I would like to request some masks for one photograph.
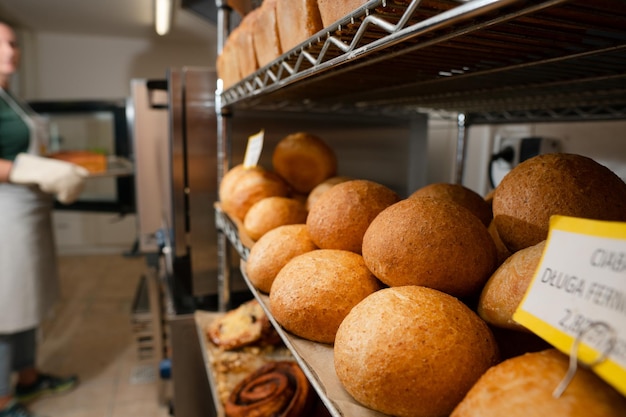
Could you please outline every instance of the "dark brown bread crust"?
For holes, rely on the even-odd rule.
[[[585,156],[561,153],[540,155],[522,162],[506,175],[496,189],[493,201],[494,222],[500,237],[507,247],[513,252],[535,244],[547,238],[550,217],[555,214],[592,219],[618,221],[626,221],[626,184],[614,173],[604,166]]]
[[[485,226],[471,212],[457,204],[445,200],[428,197],[416,197],[400,201],[384,210],[373,221],[363,237],[363,257],[369,269],[384,283],[390,286],[421,285],[436,289],[458,297],[477,295],[496,267],[496,251],[494,243]]]

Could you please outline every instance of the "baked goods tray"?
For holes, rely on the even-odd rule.
[[[290,352],[285,347],[279,347],[271,350],[252,347],[248,347],[235,351],[223,351],[218,348],[208,341],[205,330],[212,321],[222,317],[226,313],[197,310],[194,314],[195,323],[206,372],[209,383],[217,417],[225,417],[224,404],[225,399],[233,388],[250,373],[269,361],[278,360],[293,360]],[[230,368],[232,364],[232,368],[225,372],[225,368]]]
[[[309,341],[296,336],[284,330],[272,315],[269,309],[269,297],[265,294],[260,293],[252,284],[245,273],[245,262],[241,261],[240,267],[244,279],[256,299],[263,308],[267,316],[286,346],[291,352],[329,412],[334,417],[386,417],[386,415],[362,406],[351,397],[343,387],[335,372],[333,346]]]
[[[134,167],[132,162],[126,158],[121,157],[117,156],[107,156],[107,167],[105,171],[100,172],[90,173],[87,178],[97,178],[120,177],[133,175],[134,171]]]

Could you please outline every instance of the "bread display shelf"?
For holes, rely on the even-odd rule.
[[[381,417],[385,415],[364,407],[355,402],[342,387],[334,371],[333,362],[333,348],[329,345],[309,341],[286,332],[273,317],[268,306],[269,297],[259,292],[252,284],[246,275],[243,264],[247,258],[251,246],[246,246],[240,238],[238,227],[234,221],[216,205],[216,226],[222,231],[239,254],[242,260],[241,270],[243,278],[253,295],[260,303],[269,319],[281,338],[300,366],[329,412],[334,417],[348,416],[355,417]],[[211,385],[214,390],[214,381],[210,380]]]
[[[241,259],[246,260],[248,257],[250,249],[253,243],[251,239],[247,237],[245,233],[243,233],[241,223],[233,219],[224,212],[218,203],[214,204],[215,214],[216,228],[221,231],[236,250]]]
[[[286,346],[291,352],[317,393],[330,414],[334,417],[348,416],[353,417],[385,417],[386,415],[367,408],[357,403],[345,390],[338,379],[334,369],[333,346],[303,339],[285,331],[275,319],[269,309],[269,297],[256,289],[245,274],[245,265],[242,260],[241,269],[243,277],[253,294],[263,308],[266,314]]]
[[[405,7],[392,0],[372,0],[222,93],[220,99],[224,108],[238,108],[340,111],[344,109],[362,112],[384,108],[400,113],[436,109],[471,114],[477,119],[487,122],[538,119],[578,120],[583,119],[623,118],[626,114],[626,40],[623,23],[626,18],[626,10],[620,0],[587,1],[547,0],[534,2],[510,0],[434,1],[435,6],[424,11],[420,1],[415,0]]]

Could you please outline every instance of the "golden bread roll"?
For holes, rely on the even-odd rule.
[[[537,244],[514,253],[496,270],[488,280],[482,290],[477,309],[478,313],[484,320],[493,325],[516,330],[524,330],[526,328],[513,320],[513,315],[521,302],[540,262],[545,246],[545,240]]]
[[[259,8],[260,11],[254,22],[253,33],[253,39],[254,49],[259,67],[263,67],[278,58],[282,53],[278,31],[278,27],[276,13],[276,6],[277,0],[264,0]]]
[[[323,28],[319,10],[317,4],[317,0],[278,0],[276,9],[279,32],[279,36],[283,52],[287,52],[312,36]]]
[[[409,198],[417,196],[428,196],[438,198],[444,198],[459,204],[466,208],[476,216],[487,227],[491,223],[492,217],[491,205],[479,194],[472,190],[460,184],[444,183],[432,183],[421,188],[412,193]]]
[[[335,185],[344,182],[354,179],[346,176],[336,176],[327,179],[322,182],[313,188],[308,195],[306,199],[306,207],[308,211],[312,206],[322,194]]]
[[[279,196],[270,196],[262,199],[253,204],[246,213],[243,223],[244,229],[250,238],[256,241],[267,232],[281,225],[294,224],[305,224],[308,213],[304,204],[300,201],[292,198]]]
[[[550,215],[561,215],[601,220],[626,221],[626,184],[614,173],[604,166],[585,156],[561,153],[552,153],[537,156],[520,163],[507,174],[496,188],[493,200],[493,210],[494,220],[499,236],[512,253],[547,239]]]
[[[389,415],[404,417],[420,417],[447,416],[486,370],[498,361],[498,349],[490,329],[478,316],[459,300],[440,291],[418,286],[406,286],[382,289],[364,299],[351,310],[338,329],[334,346],[334,355],[336,374],[343,386],[354,399],[365,406]]]
[[[317,247],[310,238],[305,224],[288,225],[280,226],[264,234],[251,248],[245,264],[246,275],[250,281],[256,288],[265,293],[269,293],[273,282],[279,271],[293,258],[298,255],[317,249]]]
[[[352,252],[339,250],[319,249],[294,257],[282,268],[275,278],[270,290],[269,299],[270,310],[278,323],[290,332],[305,339],[317,342],[333,344],[338,326],[351,309],[364,298],[380,288],[380,283],[366,267],[361,256]]]
[[[308,193],[316,186],[325,180],[335,175],[337,170],[337,159],[333,149],[320,138],[314,135],[302,132],[298,132],[289,135],[280,140],[275,147],[272,156],[272,164],[275,171],[298,193]]]
[[[477,295],[496,267],[496,251],[494,243],[485,226],[470,211],[455,203],[446,200],[429,197],[413,197],[401,201],[385,209],[372,221],[363,238],[363,257],[369,269],[384,283],[390,286],[419,285],[437,289],[458,297]]]
[[[229,170],[223,178],[220,184],[219,191],[220,202],[223,210],[228,214],[240,221],[243,221],[247,212],[252,205],[261,199],[273,196],[286,196],[289,190],[287,185],[281,177],[274,173],[266,170],[260,166],[246,168],[242,165],[238,165]]]
[[[350,251],[361,254],[363,236],[370,224],[379,213],[391,205],[399,201],[399,197],[394,191],[383,185],[369,180],[351,180],[337,184],[321,195],[310,209],[306,224],[312,239],[318,247],[325,249],[340,249]]]
[[[529,353],[506,360],[488,370],[471,389],[463,400],[452,413],[450,417],[518,417],[541,416],[578,417],[623,417],[626,412],[626,399],[591,371],[579,366],[570,384],[559,398],[553,397],[553,393],[568,371],[569,358],[553,348],[539,352]]]

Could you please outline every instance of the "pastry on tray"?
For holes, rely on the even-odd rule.
[[[260,345],[272,345],[278,343],[280,339],[274,328],[272,326],[263,309],[255,298],[226,313],[221,317],[211,322],[207,326],[206,331],[208,339],[215,345],[224,350],[232,350],[253,344]]]
[[[297,363],[292,361],[272,361],[262,366],[243,379],[231,392],[225,404],[226,417],[297,417],[309,415],[314,405],[315,397],[312,387]]]

